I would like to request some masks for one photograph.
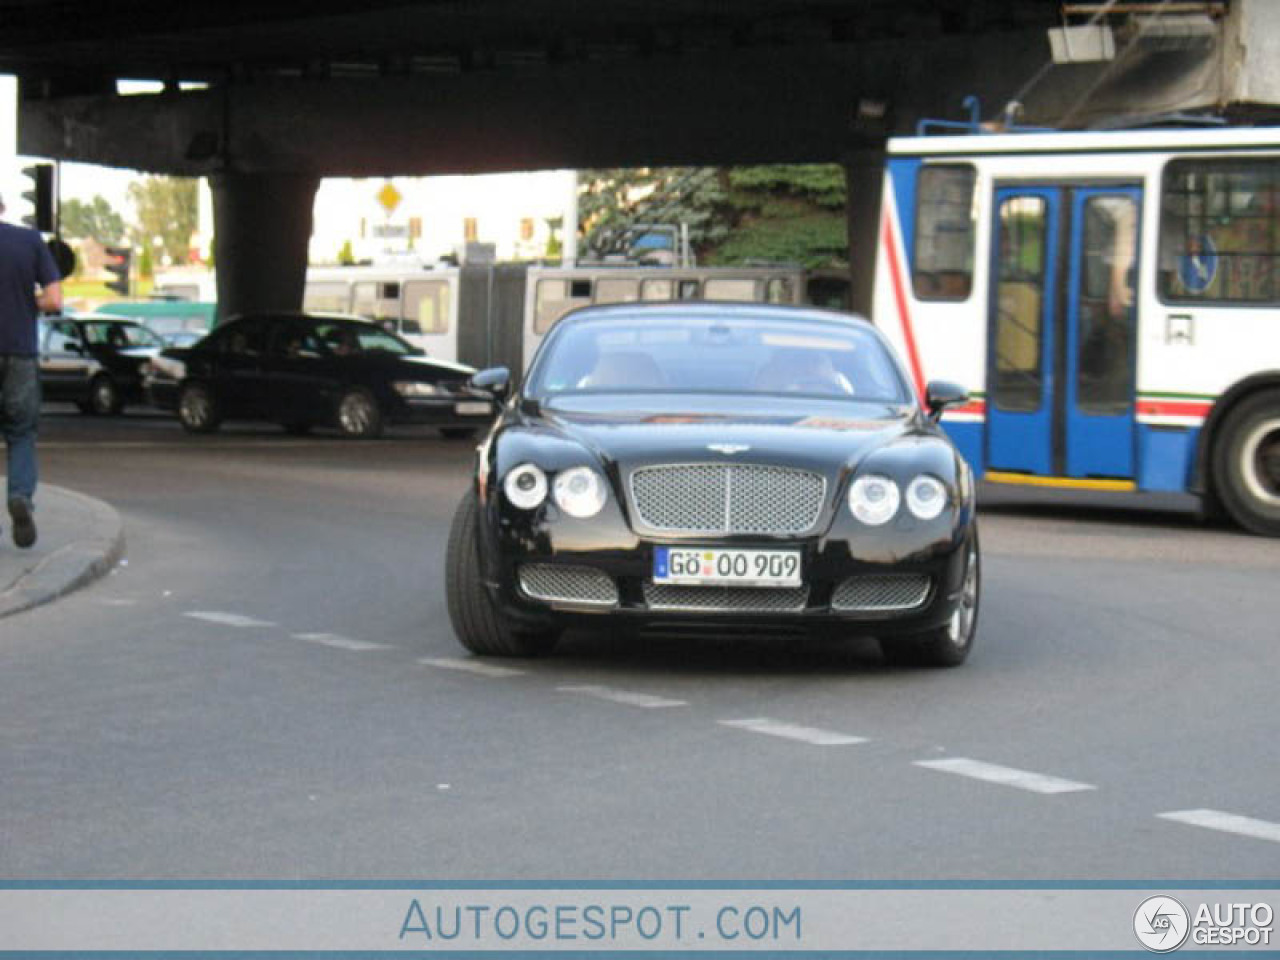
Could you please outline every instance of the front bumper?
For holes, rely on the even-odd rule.
[[[481,529],[481,550],[486,587],[505,618],[528,629],[590,627],[621,623],[638,627],[711,628],[729,632],[806,630],[884,636],[918,633],[947,625],[960,600],[967,550],[974,536],[971,508],[939,525],[907,524],[908,529],[864,529],[854,522],[837,522],[827,534],[804,537],[670,538],[640,535],[609,520],[596,526],[562,517],[523,525],[491,502]],[[802,588],[687,587],[656,590],[653,579],[654,547],[666,545],[800,550]],[[535,567],[541,573],[557,570],[580,577],[586,569],[608,578],[614,592],[596,591],[591,603],[547,591],[531,596],[527,572]],[[925,585],[918,593],[908,589],[905,604],[848,606],[849,587],[891,583]]]
[[[496,411],[491,399],[487,397],[477,397],[465,394],[453,394],[444,396],[404,398],[397,394],[389,404],[388,417],[392,423],[405,424],[465,426],[483,427],[492,421]]]

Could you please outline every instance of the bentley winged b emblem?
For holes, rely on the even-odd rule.
[[[707,445],[710,450],[728,455],[731,455],[746,451],[750,449],[750,445],[746,444],[715,443]]]

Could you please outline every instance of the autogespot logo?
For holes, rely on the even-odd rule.
[[[1186,941],[1190,926],[1190,917],[1185,907],[1177,900],[1168,896],[1159,895],[1148,898],[1138,908],[1134,916],[1133,925],[1135,934],[1142,945],[1151,952],[1166,953],[1175,950]]]

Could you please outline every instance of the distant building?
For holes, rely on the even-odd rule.
[[[547,221],[563,218],[576,183],[573,171],[546,171],[530,173],[379,179],[325,179],[316,195],[310,257],[312,264],[335,264],[348,243],[355,260],[372,260],[410,253],[430,262],[455,253],[466,243],[492,244],[498,260],[535,259],[545,256],[551,233]]]

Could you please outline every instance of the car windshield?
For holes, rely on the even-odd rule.
[[[527,394],[542,399],[584,393],[701,393],[797,395],[860,401],[907,402],[909,397],[895,361],[872,330],[857,325],[795,317],[773,317],[759,315],[678,317],[670,315],[642,319],[622,316],[566,324],[548,341],[533,370]]]
[[[158,337],[147,328],[138,324],[108,321],[84,323],[85,338],[90,344],[122,348],[147,347],[158,347],[162,345]]]

